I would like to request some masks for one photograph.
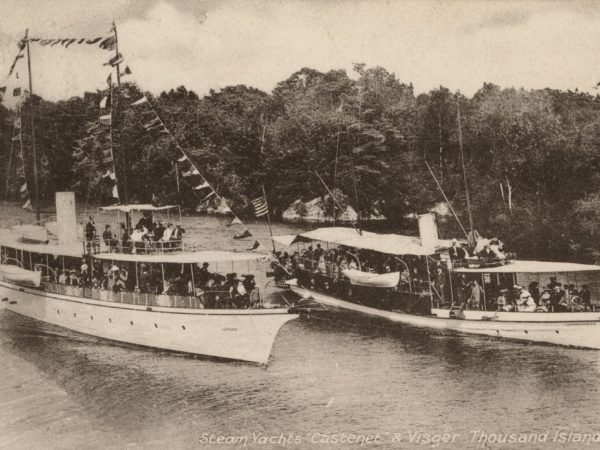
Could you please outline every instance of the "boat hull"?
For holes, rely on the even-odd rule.
[[[552,344],[585,348],[600,349],[600,312],[570,313],[511,313],[505,312],[501,313],[478,311],[466,311],[466,319],[460,319],[450,318],[448,310],[434,309],[431,315],[419,315],[393,311],[381,310],[349,302],[327,295],[290,284],[290,288],[293,292],[302,297],[310,296],[316,301],[328,307],[356,312],[414,326],[442,330],[449,330],[457,332]]]
[[[81,333],[130,344],[220,358],[253,362],[264,364],[268,362],[274,340],[281,326],[299,316],[288,313],[286,309],[208,310],[158,307],[148,308],[142,306],[93,300],[86,298],[50,293],[18,286],[5,282],[0,282],[0,303],[0,308],[5,308],[11,312],[56,325]]]

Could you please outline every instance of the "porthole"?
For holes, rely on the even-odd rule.
[[[500,334],[499,330],[496,330],[497,333]]]
[[[61,311],[57,310],[57,314],[60,314],[60,312]]]
[[[158,326],[155,322],[154,324],[155,328],[158,328]]]
[[[130,321],[130,325],[134,326],[132,325],[134,324],[133,321]]]
[[[112,322],[111,318],[108,319],[109,323],[113,323]]]
[[[182,326],[182,329],[185,330],[186,330],[186,328],[183,324]]]
[[[91,314],[90,319],[93,320],[94,320],[93,316]]]
[[[525,334],[528,334],[528,331],[526,330],[524,330]]]
[[[77,317],[75,312],[74,311],[73,316],[76,318]]]
[[[557,330],[555,330],[558,335],[559,333],[559,331]]]

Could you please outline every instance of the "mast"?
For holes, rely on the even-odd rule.
[[[34,198],[36,218],[36,223],[39,224],[40,222],[39,188],[37,154],[35,142],[34,117],[34,98],[32,86],[31,57],[30,59],[30,45],[28,37],[28,30],[27,28],[24,39],[26,47],[28,65],[29,97],[30,103],[31,137],[32,147],[33,167],[34,189]]]
[[[462,168],[465,190],[467,206],[469,222],[470,230],[471,240],[474,240],[474,229],[472,211],[470,199],[470,195],[468,186],[466,168],[464,157],[463,141],[461,121],[460,106],[458,98],[457,99],[457,112],[458,132],[459,144],[460,156]]]
[[[122,188],[119,192],[121,203],[127,205],[129,200],[128,191],[128,177],[129,173],[128,166],[128,161],[123,147],[122,128],[123,116],[122,112],[121,95],[120,64],[118,61],[119,54],[117,26],[113,20],[112,29],[115,40],[115,57],[117,61],[116,67],[117,77],[117,91],[116,96],[112,95],[113,105],[116,109],[115,114],[117,118],[118,135],[119,155],[121,166],[121,172],[122,176],[121,183]],[[127,231],[131,228],[131,221],[130,212],[125,213]]]

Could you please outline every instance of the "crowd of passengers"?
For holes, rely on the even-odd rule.
[[[556,281],[556,277],[551,277],[549,283],[541,290],[537,281],[531,282],[528,287],[515,285],[510,288],[501,288],[491,289],[488,296],[477,280],[467,281],[463,279],[457,291],[458,303],[467,309],[530,312],[578,312],[595,310],[591,300],[591,293],[588,285],[584,284],[578,289],[574,284],[562,284]]]
[[[154,222],[151,212],[144,212],[143,215],[134,227],[128,229],[124,223],[120,224],[118,233],[114,233],[110,225],[105,225],[104,231],[99,236],[93,216],[89,216],[88,221],[85,225],[84,230],[86,245],[86,251],[95,253],[99,251],[101,241],[110,252],[141,254],[159,251],[173,251],[181,248],[185,229],[179,224],[169,222],[165,225],[161,218]]]
[[[289,255],[287,252],[275,252],[277,261],[273,266],[276,281],[297,277],[311,288],[344,296],[349,295],[349,283],[342,270],[351,269],[380,274],[394,272],[400,272],[400,280],[396,290],[417,293],[433,293],[435,303],[441,305],[455,303],[465,309],[540,312],[589,311],[593,309],[589,287],[583,284],[578,290],[575,285],[558,283],[554,277],[550,278],[550,283],[540,290],[537,282],[533,282],[527,287],[516,285],[509,289],[496,287],[486,286],[485,291],[478,280],[468,280],[463,276],[453,275],[454,287],[450,286],[449,273],[440,262],[431,264],[431,271],[428,277],[426,264],[418,257],[405,257],[402,261],[392,256],[376,252],[350,249],[343,246],[326,250],[319,243]],[[502,243],[494,240],[482,243],[471,252],[461,247],[454,239],[449,250],[449,258],[455,266],[465,261],[474,254],[488,265],[511,256],[502,252]]]
[[[192,296],[198,299],[200,307],[214,309],[248,308],[256,305],[260,299],[254,275],[242,275],[239,279],[237,273],[229,273],[225,275],[209,271],[209,263],[203,263],[201,267],[195,264],[191,266],[193,271],[193,278],[189,265],[169,265],[164,267],[164,281],[160,266],[153,264],[139,263],[137,277],[135,273],[130,273],[136,268],[130,264],[117,264],[95,263],[93,269],[84,258],[79,266],[62,269],[58,267],[55,272],[56,276],[46,278],[47,283],[52,281],[60,285],[84,288],[101,291],[124,292],[139,294],[160,294],[178,296]]]

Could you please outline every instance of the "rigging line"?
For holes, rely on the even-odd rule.
[[[9,157],[8,166],[6,172],[6,178],[5,199],[7,199],[8,198],[10,182],[10,170],[11,168],[14,149],[14,139],[16,136],[16,131],[17,129],[13,122],[13,131],[11,139],[11,144]],[[21,125],[19,128],[19,134],[21,131]],[[19,121],[21,120],[20,115],[19,113]]]
[[[334,202],[340,209],[341,210],[343,209],[337,200],[337,199],[325,183],[321,176],[319,174],[317,170],[314,170],[314,172],[317,176],[327,191],[328,191],[332,198]],[[362,235],[362,234],[352,222],[351,223],[351,224],[355,231],[360,235]],[[334,204],[334,208],[335,210],[335,206]]]
[[[445,200],[448,206],[466,237],[469,240],[469,236],[466,230],[462,224],[450,202],[445,193],[439,182],[434,174],[432,169],[426,159],[424,161],[437,186]]]
[[[200,172],[197,167],[193,162],[185,151],[181,147],[154,107],[149,100],[146,101],[159,121],[163,129],[167,131],[169,137],[173,143],[181,153],[189,162],[193,168],[199,173]],[[220,202],[224,202],[229,210],[235,218],[239,221],[250,231],[250,228],[247,223],[243,222],[222,197],[208,180],[201,174],[202,179],[206,182],[208,186]],[[251,233],[257,242],[262,246],[264,245],[260,239],[253,233]],[[195,191],[192,189],[193,193]]]
[[[341,119],[343,111],[343,98],[341,102],[339,114],[338,119],[338,129],[336,141],[336,146],[335,161],[334,170],[333,189],[334,193],[336,190],[337,177],[338,165],[338,158],[340,142],[341,126]],[[333,225],[336,226],[336,210],[334,202],[333,213]]]

